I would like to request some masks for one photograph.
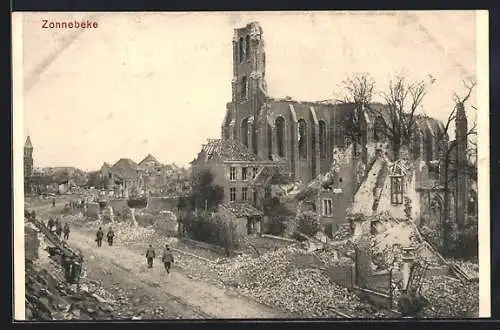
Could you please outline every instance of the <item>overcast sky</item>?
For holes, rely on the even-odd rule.
[[[386,89],[390,76],[402,72],[410,79],[428,79],[429,74],[436,78],[422,104],[426,113],[442,120],[446,118],[453,105],[453,92],[464,93],[462,79],[476,76],[475,13],[470,11],[447,12],[366,13],[331,12],[311,13],[164,13],[24,14],[23,25],[25,136],[30,135],[34,148],[34,166],[74,166],[84,169],[98,169],[104,161],[112,163],[123,157],[139,161],[151,152],[160,162],[185,165],[194,158],[207,138],[219,138],[226,105],[231,96],[233,30],[255,20],[261,24],[266,47],[266,78],[270,95],[276,97],[290,96],[298,100],[321,100],[341,96],[340,84],[348,74],[355,72],[369,72],[375,79],[380,90]],[[42,29],[42,19],[69,20],[86,16],[98,22],[98,28],[82,32]],[[470,103],[476,103],[474,94]]]

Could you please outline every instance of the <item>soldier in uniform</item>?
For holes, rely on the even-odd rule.
[[[165,247],[165,249],[162,256],[162,260],[164,264],[165,269],[169,274],[172,265],[174,262],[173,254],[172,253],[168,245],[168,243]]]
[[[153,266],[153,261],[155,257],[155,251],[152,245],[149,245],[149,248],[147,249],[146,256],[147,260],[148,268],[152,268]]]
[[[102,246],[102,241],[104,234],[101,227],[100,226],[96,234],[96,238],[97,246],[100,247]]]

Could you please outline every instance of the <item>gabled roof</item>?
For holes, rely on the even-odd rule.
[[[110,171],[117,176],[123,179],[127,179],[136,178],[137,176],[137,171],[140,167],[134,162],[130,159],[126,158],[121,158],[120,160],[111,167]]]
[[[148,165],[146,164],[151,164],[156,166],[160,166],[162,165],[155,157],[150,154],[148,154],[139,164],[139,166]]]
[[[264,214],[263,213],[248,203],[244,202],[227,202],[219,205],[221,207],[228,211],[237,217],[242,217],[261,216]]]
[[[243,145],[240,141],[236,140],[209,139],[207,144],[203,145],[202,150],[199,154],[197,160],[200,160],[200,158],[205,158],[201,160],[207,161],[213,159],[217,159],[223,161],[255,161],[260,160],[255,154],[251,153],[249,149]]]
[[[109,170],[111,166],[106,162],[105,161],[101,167],[100,171],[102,171]]]

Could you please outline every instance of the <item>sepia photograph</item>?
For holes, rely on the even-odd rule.
[[[34,12],[13,13],[13,54],[14,262],[15,320],[38,321],[81,320],[261,319],[456,319],[490,317],[488,11],[455,11],[192,12],[110,12],[106,13]]]

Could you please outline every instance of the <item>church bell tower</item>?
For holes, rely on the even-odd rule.
[[[257,139],[256,126],[261,106],[262,99],[261,94],[267,92],[267,87],[265,81],[265,56],[263,36],[263,31],[258,22],[252,22],[241,28],[235,29],[233,39],[233,66],[232,95],[233,117],[235,120],[235,138],[242,140],[242,135],[247,143],[248,147],[256,153],[257,151]],[[245,121],[243,128],[241,123],[248,118],[248,122]],[[244,130],[248,130],[247,134]]]

